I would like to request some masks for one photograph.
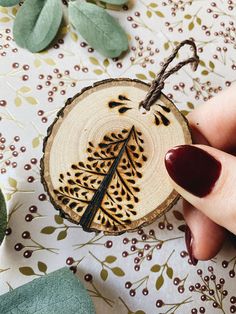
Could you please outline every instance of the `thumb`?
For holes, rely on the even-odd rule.
[[[224,227],[235,234],[236,234],[236,191],[235,187],[236,177],[236,157],[208,146],[200,145],[181,145],[183,146],[178,146],[168,151],[165,157],[165,163],[167,171],[172,180],[174,188],[190,203],[195,207],[201,211],[212,220],[216,223]]]

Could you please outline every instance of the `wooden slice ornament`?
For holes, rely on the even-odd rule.
[[[44,142],[44,153],[41,163],[41,169],[42,181],[53,205],[60,210],[62,216],[73,222],[81,225],[85,231],[102,231],[106,233],[117,234],[133,230],[151,223],[159,216],[166,212],[178,200],[179,196],[172,188],[164,165],[164,157],[167,151],[174,146],[191,143],[191,137],[186,119],[182,115],[170,100],[161,91],[164,86],[164,81],[169,75],[178,70],[187,63],[193,63],[197,68],[198,58],[194,42],[187,40],[180,44],[166,62],[162,70],[154,81],[151,86],[141,81],[123,78],[100,81],[92,86],[84,89],[67,102],[64,108],[59,112],[55,121],[49,128],[47,137]],[[194,56],[180,63],[170,71],[166,73],[167,66],[174,58],[180,48],[186,44],[191,45],[194,50]]]

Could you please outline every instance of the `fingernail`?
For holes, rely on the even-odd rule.
[[[192,250],[193,239],[192,234],[190,229],[186,224],[185,234],[185,238],[186,246],[192,265],[196,266],[198,262],[198,261],[194,256]]]
[[[189,145],[181,145],[183,146],[178,146],[168,151],[165,157],[165,163],[168,173],[173,180],[180,186],[189,192],[193,194],[198,197],[204,197],[210,193],[214,187],[215,184],[220,175],[221,171],[221,163],[208,153],[205,151],[197,147]]]

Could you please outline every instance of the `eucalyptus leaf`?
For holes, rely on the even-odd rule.
[[[20,0],[0,0],[0,6],[5,7],[9,7],[14,6],[18,4],[19,4]]]
[[[90,45],[102,54],[107,57],[113,58],[118,56],[124,51],[128,50],[128,40],[127,36],[124,31],[116,20],[103,9],[93,4],[84,2],[76,1],[69,1],[69,19],[71,23]]]
[[[6,205],[4,197],[1,191],[0,189],[0,245],[5,235],[5,231],[7,226],[7,216]]]
[[[60,1],[56,0],[26,0],[18,12],[14,23],[13,32],[14,38],[16,42],[19,46],[27,49],[32,52],[38,52],[42,50],[48,46],[52,41],[55,37],[57,33],[61,23],[62,17],[62,6]]]

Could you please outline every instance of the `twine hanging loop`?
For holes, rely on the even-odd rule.
[[[145,110],[149,111],[151,107],[159,98],[161,94],[162,89],[164,88],[165,82],[165,81],[169,76],[178,71],[184,66],[190,63],[191,64],[194,71],[196,71],[197,68],[199,63],[199,57],[197,54],[197,48],[195,42],[192,40],[187,40],[183,41],[175,48],[173,52],[168,58],[165,62],[161,70],[157,76],[153,81],[149,90],[144,100],[140,102],[140,103],[139,107],[143,107]],[[180,62],[175,66],[173,68],[166,72],[166,70],[169,65],[175,58],[178,53],[179,50],[186,45],[190,45],[193,49],[193,56],[185,60]]]

